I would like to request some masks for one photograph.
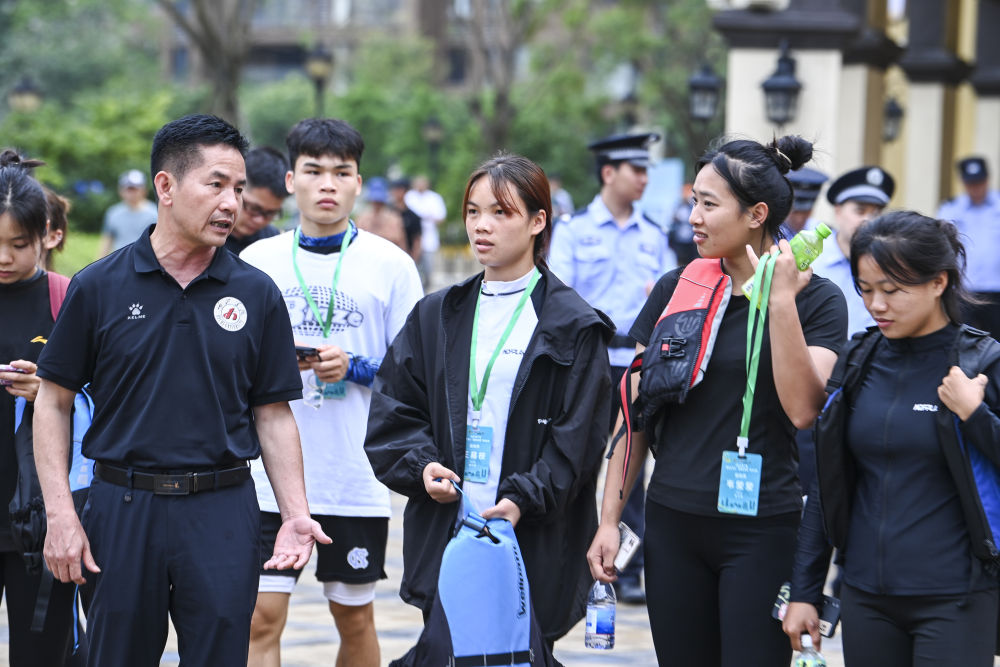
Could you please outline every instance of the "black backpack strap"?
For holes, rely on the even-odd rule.
[[[640,401],[633,399],[632,384],[631,379],[633,374],[641,372],[644,353],[638,353],[634,358],[627,370],[622,376],[616,396],[616,403],[620,404],[623,420],[622,426],[614,436],[606,458],[611,460],[617,444],[624,436],[626,446],[621,488],[619,494],[620,498],[623,497],[624,487],[627,476],[631,452],[633,432],[644,428],[641,424],[642,406]]]
[[[47,614],[52,591],[54,583],[54,576],[47,567],[43,567],[40,580],[30,631],[38,633],[42,632]]]
[[[852,392],[864,377],[870,364],[875,349],[882,337],[876,327],[870,327],[862,332],[855,333],[841,352],[826,385],[826,392],[831,395],[841,388]]]

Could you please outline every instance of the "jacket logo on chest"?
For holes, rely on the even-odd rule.
[[[132,303],[128,308],[129,314],[127,318],[129,320],[134,320],[145,319],[145,315],[142,311],[144,306],[138,303]]]
[[[224,297],[215,304],[214,311],[214,317],[219,326],[228,331],[234,332],[240,330],[245,326],[247,318],[247,312],[243,303],[238,299],[234,297]]]
[[[913,406],[912,410],[916,412],[937,412],[939,407],[935,404],[915,403]]]

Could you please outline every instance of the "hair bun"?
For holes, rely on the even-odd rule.
[[[800,136],[794,135],[788,135],[776,139],[766,145],[767,150],[774,156],[775,162],[780,172],[784,174],[798,169],[811,160],[813,153],[813,144]]]
[[[40,160],[29,160],[25,159],[13,149],[7,148],[0,155],[0,167],[17,166],[29,170],[45,164],[45,162]]]

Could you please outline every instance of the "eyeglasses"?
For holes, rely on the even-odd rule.
[[[274,209],[266,209],[255,203],[248,200],[244,197],[243,204],[243,208],[246,213],[252,217],[255,217],[270,221],[276,218],[282,212],[282,208]]]

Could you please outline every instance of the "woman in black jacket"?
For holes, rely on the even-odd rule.
[[[513,523],[525,563],[535,614],[549,643],[565,634],[583,616],[589,577],[584,557],[589,536],[596,526],[595,485],[608,426],[610,374],[605,345],[614,331],[608,320],[548,271],[543,259],[551,229],[551,204],[547,180],[541,168],[521,156],[505,155],[491,159],[471,174],[465,191],[463,213],[473,252],[485,272],[420,300],[387,353],[374,383],[365,448],[376,476],[391,489],[408,497],[404,518],[404,570],[400,596],[427,614],[434,599],[441,559],[458,511],[456,481],[485,518],[505,518]]]
[[[997,467],[1000,456],[1000,345],[983,333],[961,325],[960,309],[967,297],[961,281],[965,253],[953,224],[907,211],[886,214],[861,228],[851,242],[851,266],[855,284],[878,327],[852,340],[834,374],[843,381],[819,419],[817,430],[818,493],[810,496],[800,531],[790,602],[783,626],[795,647],[806,631],[819,646],[817,611],[829,562],[827,538],[843,552],[842,614],[845,663],[850,667],[932,665],[992,665],[997,629],[998,600],[996,539],[991,526],[1000,526]]]
[[[15,151],[8,149],[0,152],[0,323],[0,461],[0,592],[5,598],[9,628],[9,661],[14,667],[63,665],[70,658],[73,648],[72,635],[75,588],[73,584],[54,583],[50,594],[44,594],[42,572],[28,573],[25,560],[13,538],[7,503],[15,493],[18,477],[18,465],[15,446],[16,397],[33,404],[39,388],[36,361],[54,324],[50,291],[50,277],[40,267],[47,230],[47,205],[42,187],[31,174],[31,169],[45,163],[22,159]],[[49,604],[41,632],[31,630],[41,587],[43,591],[41,602]],[[30,421],[32,408],[26,407],[22,418]]]

